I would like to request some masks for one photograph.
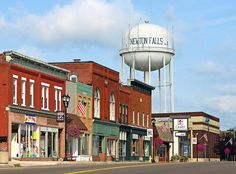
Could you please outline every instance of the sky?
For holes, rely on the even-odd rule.
[[[77,57],[84,61],[93,61],[111,68],[121,73],[121,58],[119,55],[123,36],[130,26],[132,27],[145,21],[167,28],[172,28],[173,32],[175,47],[174,66],[174,90],[175,112],[203,111],[209,114],[220,118],[220,129],[225,130],[236,126],[236,33],[236,12],[235,14],[236,1],[232,0],[225,1],[221,0],[177,0],[169,0],[165,1],[157,0],[49,0],[45,1],[39,0],[9,0],[5,1],[1,1],[0,12],[0,52],[9,50],[13,50],[47,62],[60,61],[71,61]],[[157,92],[153,91],[153,112],[158,112]],[[152,83],[155,83],[155,79],[152,79]]]

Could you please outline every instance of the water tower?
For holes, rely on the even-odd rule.
[[[156,86],[158,90],[159,96],[159,112],[166,112],[167,106],[167,93],[166,89],[169,85],[170,107],[170,112],[174,112],[173,84],[173,68],[172,57],[174,56],[174,52],[173,41],[171,33],[166,29],[162,27],[152,24],[146,22],[142,24],[139,24],[128,30],[124,36],[122,43],[122,48],[120,51],[120,55],[122,58],[122,81],[124,84],[125,68],[125,64],[129,66],[130,71],[129,76],[130,79],[135,79],[135,71],[142,71],[144,74],[144,82],[150,85]],[[158,75],[157,84],[151,84],[151,72],[157,71]],[[162,110],[162,87],[164,90],[164,107]],[[167,83],[167,66],[169,66],[169,78]]]

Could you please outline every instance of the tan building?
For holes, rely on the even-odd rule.
[[[188,158],[188,161],[209,161],[207,160],[214,161],[219,160],[219,156],[217,154],[218,149],[217,148],[217,144],[219,139],[220,127],[219,118],[216,117],[203,112],[181,112],[177,113],[153,113],[152,116],[156,121],[156,127],[163,127],[163,125],[167,126],[172,132],[174,143],[171,143],[170,147],[169,152],[170,157],[176,155],[180,157],[184,156]],[[166,153],[166,148],[162,148],[164,149],[160,149],[160,153]]]

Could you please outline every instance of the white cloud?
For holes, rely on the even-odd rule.
[[[37,47],[25,45],[22,45],[21,47],[16,50],[16,51],[29,56],[35,58],[45,61],[47,61],[43,59],[42,55],[40,51]]]
[[[51,11],[43,15],[39,15],[29,14],[21,18],[14,22],[8,22],[8,26],[13,30],[13,32],[24,37],[30,38],[31,40],[47,44],[62,44],[68,42],[77,44],[80,43],[93,45],[116,45],[121,42],[122,35],[128,27],[130,20],[130,13],[132,13],[132,17],[136,18],[142,16],[142,15],[138,13],[133,10],[133,6],[130,0],[126,1],[116,0],[112,1],[96,0],[75,0],[70,4],[62,6],[58,5],[54,7]]]
[[[221,96],[213,97],[207,100],[207,103],[210,108],[217,111],[221,113],[236,113],[236,95],[225,95]]]
[[[229,65],[224,63],[219,63],[212,60],[206,60],[203,62],[199,63],[197,67],[196,66],[196,71],[205,75],[207,75],[216,79],[226,79],[235,78],[236,76],[236,71],[234,63]]]

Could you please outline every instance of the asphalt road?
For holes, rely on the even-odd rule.
[[[0,169],[0,174],[79,174],[83,173],[92,174],[94,173],[99,174],[123,174],[121,173],[128,174],[229,174],[236,174],[236,162],[211,162],[209,163],[180,163],[158,164],[148,164],[144,163],[132,164],[127,163],[123,164],[121,163],[107,164],[103,164],[71,165],[50,166],[32,167],[20,167],[14,168]]]

